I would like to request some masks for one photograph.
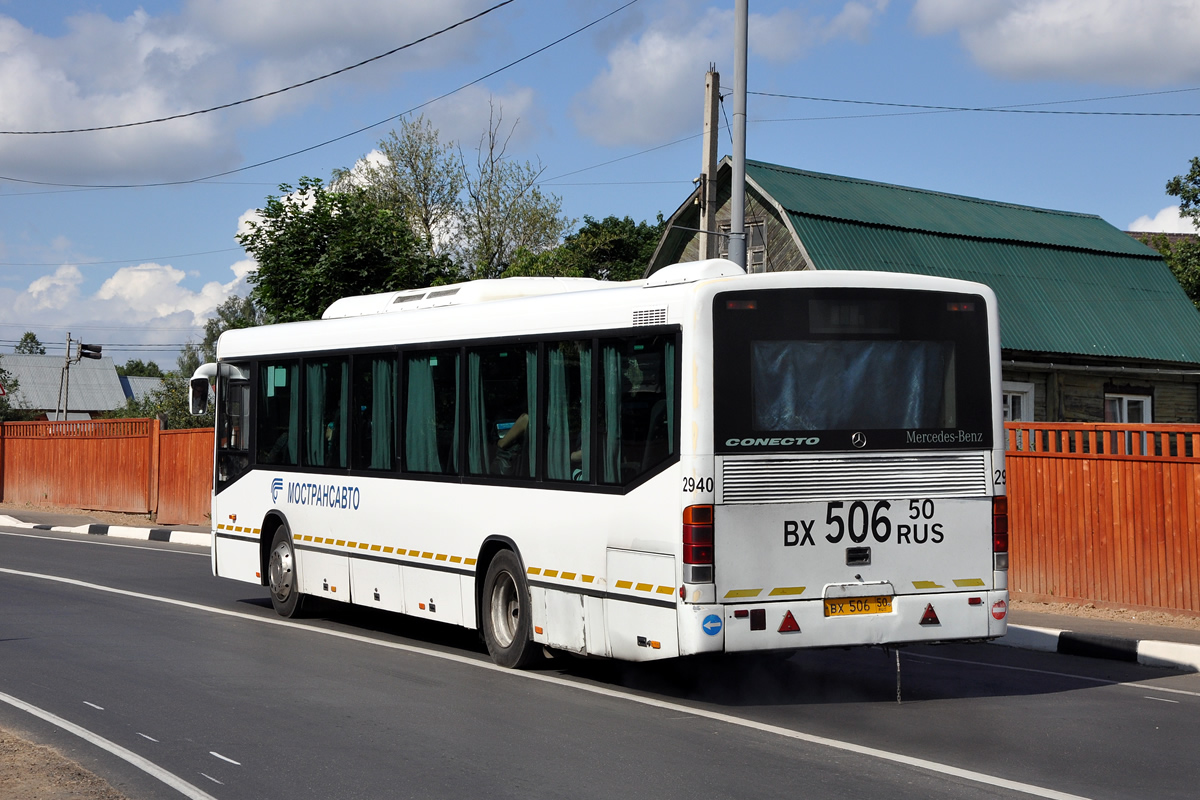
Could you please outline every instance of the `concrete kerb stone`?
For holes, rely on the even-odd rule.
[[[1056,653],[1133,662],[1148,666],[1163,667],[1200,672],[1200,645],[1154,640],[1146,640],[1009,624],[1007,635],[991,642],[998,645]]]
[[[56,526],[24,522],[9,516],[0,515],[0,525],[56,532],[152,541],[168,542],[207,547],[211,545],[211,533],[166,528],[112,525],[97,523],[86,524],[77,526]]]

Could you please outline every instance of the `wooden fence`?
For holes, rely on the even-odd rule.
[[[0,501],[155,515],[158,524],[208,524],[212,483],[213,429],[161,431],[158,420],[136,419],[69,422],[29,422],[0,424]]]
[[[1006,424],[1010,538],[1010,590],[1015,597],[1200,614],[1200,539],[1197,506],[1200,501],[1200,425]],[[0,426],[0,501],[155,514],[158,524],[209,524],[214,432],[210,429],[161,431],[155,420],[115,420],[111,421],[6,423]]]
[[[1166,610],[1200,616],[1200,544],[1196,508],[1200,497],[1200,426],[1030,423],[1008,423],[1006,460],[1010,535],[1010,589],[1014,597],[1041,601],[1090,602],[1100,606]]]

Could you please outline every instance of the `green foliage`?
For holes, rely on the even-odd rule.
[[[180,371],[171,371],[162,376],[163,382],[162,386],[148,395],[140,402],[135,399],[128,399],[125,405],[105,415],[108,418],[157,418],[161,420],[165,429],[179,429],[211,427],[215,424],[212,412],[202,416],[192,416],[189,407],[189,383],[193,370],[185,374]]]
[[[14,354],[46,355],[46,351],[45,347],[40,341],[34,332],[28,330],[22,336],[18,343],[14,348]]]
[[[1194,237],[1177,239],[1173,242],[1165,234],[1155,234],[1148,237],[1139,237],[1142,242],[1152,247],[1162,254],[1173,274],[1195,306],[1200,310],[1200,239]]]
[[[259,266],[248,278],[254,286],[250,298],[268,322],[283,322],[317,319],[330,304],[341,297],[428,286],[452,274],[449,259],[430,256],[399,213],[374,203],[361,187],[337,192],[327,190],[319,179],[303,177],[297,190],[286,184],[280,186],[281,196],[268,196],[266,206],[258,211],[263,221],[249,223],[250,230],[236,237]]]
[[[3,368],[1,357],[0,360],[0,385],[5,389],[5,395],[0,397],[0,422],[29,420],[30,416],[27,411],[17,406],[14,399],[19,388],[19,381]]]
[[[124,366],[118,365],[116,368],[118,375],[128,377],[152,377],[159,378],[163,377],[163,373],[161,369],[154,361],[144,362],[140,359],[128,359]]]
[[[1200,157],[1193,157],[1190,162],[1190,171],[1185,175],[1178,175],[1169,180],[1166,185],[1166,193],[1171,196],[1180,198],[1180,215],[1191,218],[1195,227],[1200,231]]]
[[[566,237],[564,243],[555,249],[536,254],[526,250],[518,251],[503,276],[519,276],[591,277],[602,280],[623,281],[641,278],[652,257],[666,223],[660,213],[655,224],[644,222],[636,223],[628,216],[621,218],[610,216],[600,221],[585,215],[583,226],[577,232]]]
[[[199,363],[215,362],[217,341],[222,333],[228,330],[252,327],[264,324],[266,315],[255,304],[251,297],[232,296],[216,308],[214,317],[206,321],[204,335],[199,347]],[[194,366],[187,374],[189,378],[194,371]]]

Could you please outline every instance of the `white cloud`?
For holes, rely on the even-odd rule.
[[[58,268],[53,275],[42,276],[31,283],[27,290],[29,305],[18,305],[13,308],[27,307],[34,311],[53,310],[63,309],[79,296],[79,286],[83,281],[83,277],[78,268],[72,265],[63,265]]]
[[[1142,232],[1180,233],[1196,233],[1197,229],[1190,218],[1180,216],[1178,206],[1169,206],[1162,209],[1153,216],[1143,215],[1128,225],[1127,230]]]
[[[911,17],[918,30],[929,35],[957,31],[964,47],[980,66],[992,73],[1014,78],[1101,81],[1133,85],[1160,84],[1200,79],[1200,49],[1195,47],[1196,32],[1200,30],[1200,3],[1190,0],[946,0],[916,0]]]
[[[703,99],[702,80],[709,63],[730,64],[732,59],[733,12],[710,9],[689,26],[679,24],[687,17],[674,13],[650,26],[637,40],[628,38],[615,45],[608,55],[608,67],[572,102],[571,115],[580,132],[604,146],[658,143],[698,127]],[[804,56],[813,48],[835,39],[864,40],[876,19],[885,12],[890,0],[853,0],[844,3],[832,18],[810,16],[797,8],[783,8],[772,15],[751,14],[749,21],[749,52],[773,63],[784,63]]]

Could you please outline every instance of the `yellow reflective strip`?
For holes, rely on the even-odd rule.
[[[595,579],[594,576],[588,575],[582,575],[581,580],[586,583],[593,583]]]
[[[807,587],[801,586],[799,587],[778,587],[771,590],[768,596],[796,596],[801,595]]]
[[[435,560],[440,561],[446,561],[448,557],[444,554],[437,554],[435,558]]]
[[[256,529],[251,530],[253,534],[258,535],[261,533],[261,529]]]
[[[473,558],[465,558],[464,563],[469,566],[477,564],[477,559]]]
[[[352,541],[347,543],[347,546],[352,549],[356,548],[359,544],[356,542],[352,542]],[[339,542],[340,546],[341,542]]]
[[[621,589],[629,589],[633,585],[631,581],[620,580],[616,582],[616,588]]]
[[[919,589],[927,589],[944,588],[944,587],[932,581],[913,581],[914,588]]]
[[[975,578],[969,579],[954,579],[954,584],[958,587],[962,588],[967,587],[982,587],[986,586],[985,582],[981,579]]]
[[[668,586],[659,586],[656,591],[657,593],[662,594],[674,594],[674,587]]]
[[[725,594],[725,598],[748,598],[757,597],[762,591],[761,587],[760,589],[751,589],[731,590]]]
[[[653,585],[648,583],[638,583],[635,588],[635,590],[640,591],[644,591],[648,592],[653,589]]]
[[[543,576],[553,578],[558,577],[560,571],[547,569],[543,571]]]
[[[345,545],[345,540],[337,540],[336,542],[336,546],[341,547]]]
[[[539,575],[541,572],[541,568],[533,567],[529,567],[527,570],[528,573],[534,575]]]
[[[461,563],[462,561],[462,557],[458,556],[451,556],[449,560],[453,563]]]
[[[383,548],[383,552],[388,553],[393,553],[394,551],[393,547],[389,546],[387,546]]]
[[[239,526],[240,527],[235,527],[234,530],[236,532],[242,532],[243,529]]]
[[[560,576],[563,580],[572,581],[576,578],[576,573],[570,572],[562,572]]]
[[[376,552],[381,550],[382,549],[380,545],[376,544],[370,547],[371,551]]]
[[[420,556],[424,559],[432,559],[434,555],[432,552],[422,552]]]
[[[420,557],[420,550],[411,550],[411,548],[408,552],[408,555],[416,557]]]
[[[367,549],[370,547],[369,543],[360,543],[358,546],[359,549]],[[378,549],[380,548],[376,545],[374,549]]]

